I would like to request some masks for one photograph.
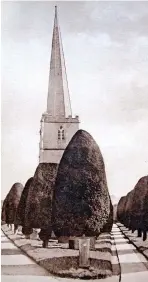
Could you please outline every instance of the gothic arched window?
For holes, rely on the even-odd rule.
[[[61,125],[58,131],[58,140],[64,140],[65,138],[65,134],[64,130],[62,126]]]

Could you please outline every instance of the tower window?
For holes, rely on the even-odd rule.
[[[62,140],[66,139],[65,138],[64,134],[64,130],[62,130]]]
[[[64,130],[62,126],[61,125],[58,131],[58,140],[64,140],[65,138],[65,134]]]
[[[59,129],[58,131],[58,138],[60,141],[61,138],[61,134]]]

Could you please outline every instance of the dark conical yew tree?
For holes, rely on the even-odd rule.
[[[40,234],[39,235],[41,239],[44,243],[43,245],[45,246],[47,244],[48,240],[51,235],[52,228],[51,225],[51,215],[52,203],[53,189],[54,187],[57,170],[58,165],[53,163],[40,163],[37,168],[34,175],[33,180],[30,186],[26,203],[25,216],[25,220],[24,224],[25,228],[40,228],[41,230]],[[46,240],[46,244],[45,243]]]
[[[5,218],[5,222],[8,224],[14,224],[15,222],[17,208],[20,200],[21,194],[23,190],[23,185],[20,183],[15,183],[11,188],[5,199],[3,206],[2,216],[6,217]]]
[[[112,229],[113,221],[113,206],[110,198],[110,210],[109,217],[107,221],[102,230],[102,232],[106,232],[110,233]]]
[[[145,195],[143,206],[144,206],[144,212],[142,216],[143,228],[143,240],[144,242],[147,238],[148,226],[148,176],[147,179],[147,189],[146,189],[147,191]]]
[[[22,228],[22,233],[25,235],[30,235],[33,231],[33,229],[31,228],[27,229],[26,227],[25,229],[25,215],[26,205],[29,189],[32,183],[33,179],[33,177],[32,177],[30,178],[29,178],[25,185],[25,186],[21,195],[21,196],[17,210],[15,223],[17,226],[20,225],[24,228]]]
[[[148,176],[143,176],[145,177],[140,178],[134,189],[133,196],[133,200],[131,208],[131,221],[132,229],[137,230],[138,230],[138,237],[141,237],[142,233],[142,231],[145,231],[145,233],[148,226],[146,228],[146,224],[147,218],[146,220],[147,208],[148,210],[147,206],[148,188]]]
[[[117,208],[117,217],[118,221],[119,221],[123,224],[124,224],[125,216],[125,211],[124,213],[125,209],[126,201],[127,200],[126,196],[122,196],[124,197],[121,197],[118,203]]]
[[[124,224],[127,228],[131,229],[131,209],[133,201],[133,198],[134,190],[130,191],[126,196],[126,201],[124,209]]]
[[[6,223],[7,221],[7,216],[6,218],[7,214],[6,216],[7,204],[7,199],[5,198],[2,205],[1,219],[1,220]]]
[[[55,186],[53,198],[52,221],[54,233],[57,237],[64,236],[81,236],[84,234],[87,236],[98,236],[103,227],[106,223],[108,219],[110,210],[110,202],[104,163],[102,155],[98,146],[90,134],[83,130],[78,130],[69,143],[65,150],[59,165]]]
[[[117,220],[117,204],[114,204],[113,207],[113,222],[115,222],[116,224]]]

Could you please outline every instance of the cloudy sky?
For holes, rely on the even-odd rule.
[[[148,2],[137,1],[133,2],[105,2],[89,1],[77,2],[42,2],[21,1],[17,2],[2,2],[2,197],[3,199],[15,181],[24,183],[33,175],[38,164],[40,119],[42,114],[46,109],[51,42],[54,12],[54,5],[58,4],[59,19],[65,56],[73,113],[80,116],[81,123],[80,127],[90,132],[100,147],[105,161],[109,192],[119,197],[132,189],[140,177],[148,174]]]

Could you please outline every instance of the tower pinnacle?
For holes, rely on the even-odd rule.
[[[55,116],[61,117],[65,117],[72,116],[72,112],[71,107],[69,92],[67,79],[65,63],[63,50],[62,43],[58,21],[57,8],[57,6],[55,6],[55,11],[54,24],[53,31],[52,44],[51,55],[50,64],[49,85],[48,89],[47,108],[47,112],[50,116],[57,117]]]

